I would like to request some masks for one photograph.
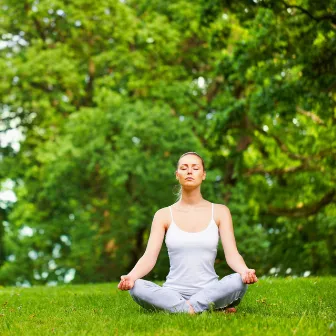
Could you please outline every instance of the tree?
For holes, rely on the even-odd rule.
[[[7,46],[0,51],[1,84],[0,89],[4,125],[3,130],[20,127],[25,137],[17,153],[9,147],[2,148],[1,179],[10,178],[15,182],[18,201],[7,211],[9,226],[4,238],[6,254],[15,254],[16,261],[6,261],[0,271],[1,282],[8,284],[26,280],[32,283],[62,281],[69,267],[76,269],[76,282],[117,280],[124,271],[131,269],[144,250],[152,218],[156,210],[172,202],[173,174],[178,157],[185,151],[196,150],[205,155],[209,179],[202,189],[205,198],[228,205],[232,213],[239,250],[249,265],[262,274],[276,266],[283,275],[289,266],[296,274],[310,269],[314,274],[335,273],[335,181],[332,173],[335,160],[335,14],[332,9],[308,0],[286,2],[176,1],[168,3],[162,1],[92,2],[77,0],[68,4],[46,1],[36,3],[13,1],[5,3],[0,29]],[[162,279],[167,272],[168,261],[164,250],[151,276]],[[219,275],[229,272],[221,248],[216,264]],[[27,225],[33,229],[33,237],[20,237],[20,230]]]

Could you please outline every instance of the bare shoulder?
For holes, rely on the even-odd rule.
[[[220,224],[231,218],[231,215],[230,210],[226,205],[222,204],[218,204],[214,203],[214,218],[218,227]]]
[[[230,211],[228,207],[226,205],[222,204],[218,204],[214,203],[214,207],[217,211],[221,213],[221,214],[230,213]]]
[[[155,216],[154,214],[153,222],[157,223],[158,226],[162,226],[166,231],[167,229],[169,224],[170,214],[169,207],[163,207],[156,211]]]

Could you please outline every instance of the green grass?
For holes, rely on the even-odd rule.
[[[205,312],[193,316],[183,313],[175,314],[163,312],[148,312],[134,302],[127,291],[121,291],[117,289],[117,283],[86,285],[70,285],[55,287],[42,287],[20,288],[14,287],[0,288],[0,335],[162,335],[261,335],[336,335],[336,277],[289,278],[268,278],[260,280],[256,284],[250,285],[246,294],[237,309],[237,313],[228,315],[218,312]]]

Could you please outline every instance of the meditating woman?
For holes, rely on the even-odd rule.
[[[211,203],[203,198],[201,194],[201,185],[206,176],[203,158],[195,152],[187,152],[181,156],[177,164],[176,177],[181,187],[179,200],[171,206],[160,209],[155,213],[146,250],[132,270],[126,275],[121,276],[121,280],[117,287],[121,290],[129,290],[131,296],[136,303],[149,310],[163,310],[174,313],[183,312],[191,314],[199,313],[209,309],[233,312],[246,292],[248,285],[258,281],[255,270],[247,267],[242,257],[237,250],[230,211],[225,205]],[[153,282],[141,279],[154,268],[163,242],[164,237],[168,251],[170,264],[170,270],[162,287]],[[219,280],[214,268],[219,237],[222,241],[226,262],[235,273],[226,276]]]

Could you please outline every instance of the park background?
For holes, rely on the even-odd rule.
[[[336,208],[335,204],[336,110],[336,1],[295,0],[279,1],[160,0],[88,1],[4,0],[1,5],[0,28],[0,81],[1,135],[0,174],[1,190],[0,213],[0,286],[55,285],[70,282],[75,284],[117,281],[132,268],[144,252],[154,212],[175,202],[177,187],[174,175],[178,158],[186,151],[195,151],[204,157],[207,178],[202,185],[202,196],[212,202],[227,205],[231,211],[238,249],[249,267],[255,269],[258,276],[287,276],[336,275]],[[164,280],[170,266],[164,243],[157,263],[146,279]],[[220,277],[230,273],[220,243],[215,268]]]

